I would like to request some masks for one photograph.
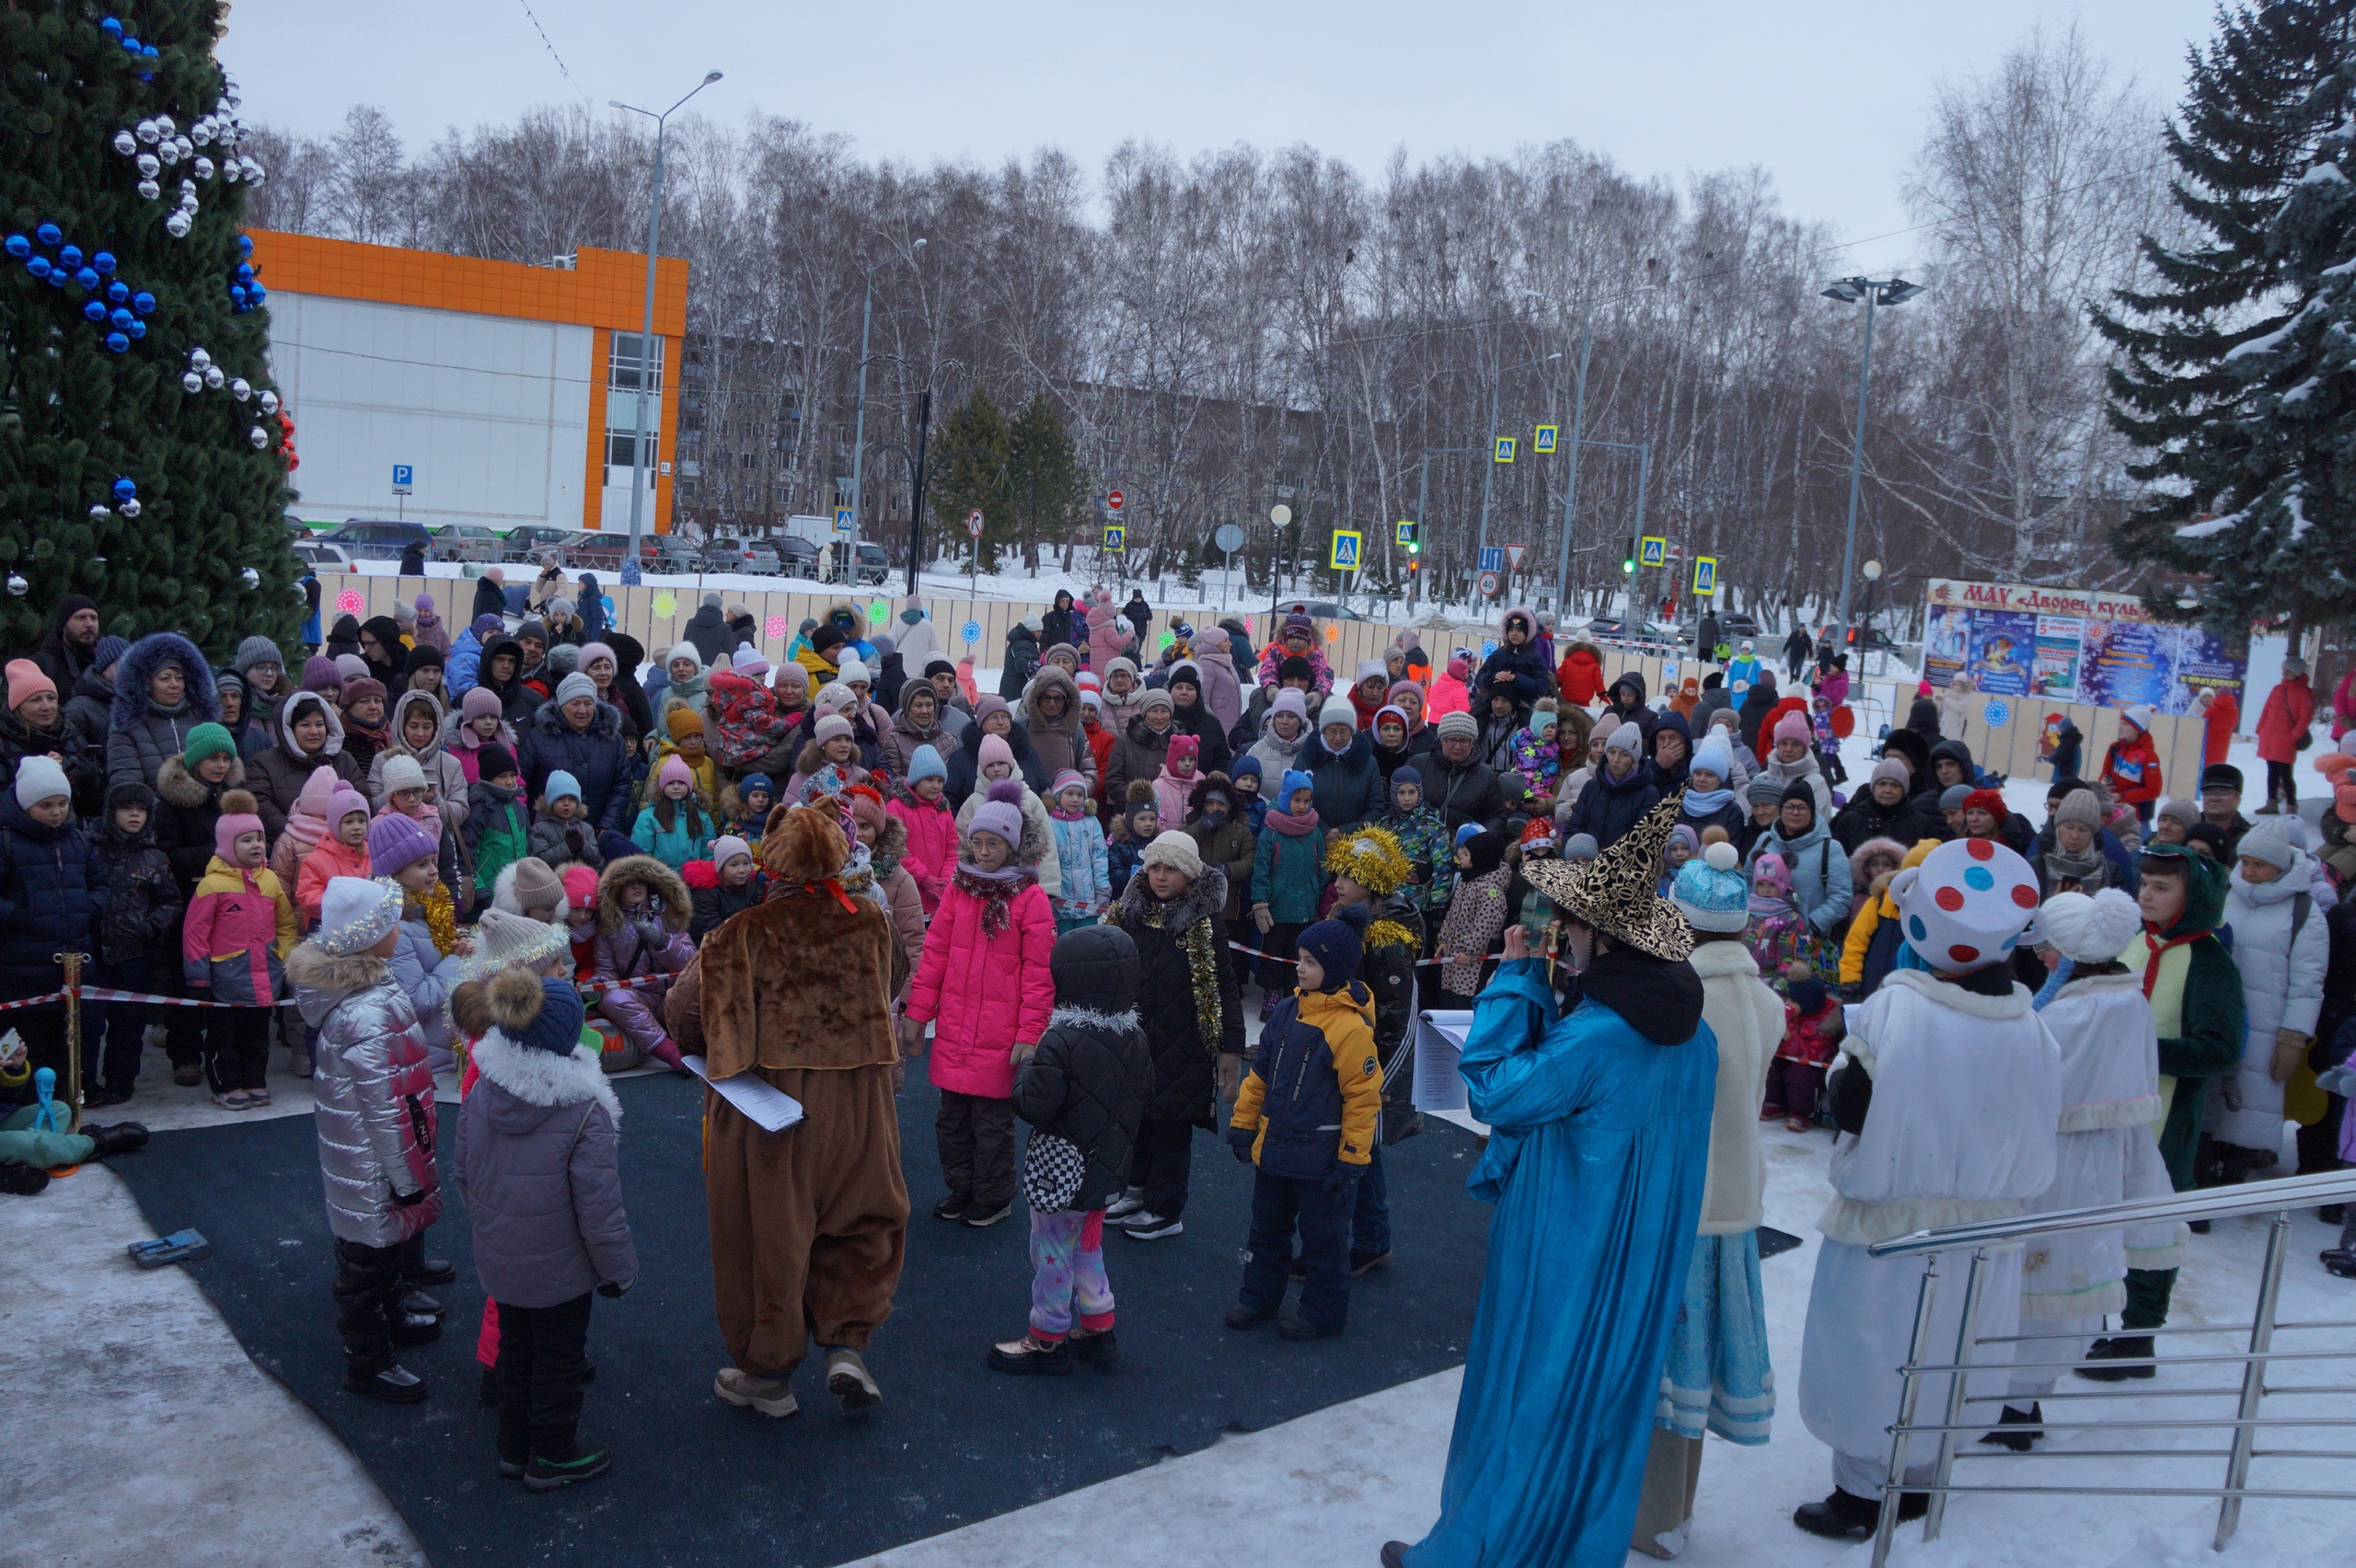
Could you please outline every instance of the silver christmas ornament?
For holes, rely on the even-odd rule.
[[[125,518],[136,518],[142,511],[142,504],[135,497],[121,502],[118,509]]]
[[[248,400],[251,395],[250,383],[240,377],[231,380],[228,389],[235,399],[241,402]]]
[[[152,145],[159,140],[161,133],[154,120],[141,120],[134,128],[134,134],[138,142]]]
[[[110,508],[102,503],[94,503],[88,510],[88,514],[91,519],[98,520],[102,519],[110,515]]]
[[[257,450],[266,448],[269,444],[269,436],[267,431],[259,424],[249,429],[248,437],[249,442]]]
[[[276,414],[281,407],[281,401],[276,392],[265,389],[260,395],[260,406],[265,414]]]
[[[202,117],[191,127],[190,135],[197,145],[208,144],[213,139],[215,125],[210,115]]]
[[[144,179],[153,180],[160,174],[161,161],[155,154],[141,153],[133,160],[137,171]]]
[[[154,117],[154,122],[160,135],[167,138],[177,133],[177,124],[171,116],[166,114]]]
[[[192,370],[182,375],[181,383],[185,392],[192,395],[203,390],[203,377],[197,372]]]
[[[204,382],[209,388],[218,390],[225,385],[225,377],[218,365],[207,365],[202,372]]]
[[[164,226],[168,234],[175,238],[184,237],[192,228],[192,220],[185,211],[175,211],[166,219]]]
[[[138,143],[134,133],[127,129],[117,131],[110,144],[120,155],[129,156],[136,151]]]
[[[29,591],[29,584],[27,580],[17,572],[11,571],[6,580],[7,590],[13,596],[23,597]]]
[[[199,156],[194,160],[194,169],[197,179],[208,180],[214,178],[215,171],[214,161],[208,156]]]
[[[257,571],[249,566],[241,571],[241,579],[248,590],[257,588],[260,585],[260,577]]]
[[[225,159],[221,167],[222,177],[225,182],[236,183],[242,178],[242,171],[236,159]]]
[[[163,139],[158,142],[156,148],[156,156],[167,167],[178,164],[181,156],[177,141],[173,139]]]
[[[145,200],[154,201],[160,197],[162,188],[154,179],[144,179],[140,181],[136,187],[137,193]]]
[[[194,144],[191,138],[184,133],[174,138],[174,144],[182,159],[194,156]]]
[[[200,346],[191,348],[189,354],[190,363],[201,369],[212,363],[210,354],[206,350]]]

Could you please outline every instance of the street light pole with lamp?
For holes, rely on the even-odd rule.
[[[1853,448],[1853,460],[1841,584],[1840,605],[1833,639],[1836,648],[1842,645],[1849,628],[1857,523],[1861,491],[1863,447],[1869,398],[1873,329],[1876,307],[1899,306],[1923,293],[1924,287],[1896,277],[1885,280],[1854,277],[1838,280],[1821,291],[1823,296],[1846,304],[1863,303],[1866,306],[1857,416]]]
[[[654,317],[663,170],[663,146],[667,119],[703,88],[722,79],[723,73],[714,69],[677,101],[660,114],[616,100],[609,100],[610,107],[645,116],[655,121],[657,131],[653,167],[642,335],[640,343],[635,434],[632,450],[630,519],[628,551],[620,575],[624,584],[637,584],[641,579],[641,562],[649,391],[654,374]]]

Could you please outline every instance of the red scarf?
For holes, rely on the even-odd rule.
[[[2164,939],[2163,933],[2146,921],[2143,928],[2150,948],[2142,976],[2142,988],[2143,996],[2148,1002],[2155,987],[2162,958],[2170,950],[2196,941],[2211,933],[2207,929],[2198,930],[2172,939]]]

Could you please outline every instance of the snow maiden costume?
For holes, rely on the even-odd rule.
[[[2062,1102],[2054,1182],[2023,1210],[2037,1215],[2169,1195],[2174,1191],[2152,1129],[2162,1110],[2158,1089],[2158,1031],[2137,974],[2117,960],[2142,927],[2135,901],[2115,888],[2090,894],[2066,892],[2046,902],[2041,917],[2049,943],[2075,967],[2040,1016],[2061,1051]],[[2081,1230],[2033,1238],[2023,1251],[2020,1333],[2091,1337],[2102,1331],[2102,1316],[2124,1309],[2126,1268],[2172,1269],[2186,1261],[2186,1233],[2179,1221],[2134,1229]],[[2026,1449],[2038,1435],[2038,1400],[2054,1390],[2061,1366],[2026,1366],[2013,1372],[2003,1419],[2008,1430],[1981,1439]],[[2065,1363],[2077,1350],[2069,1339],[2027,1339],[2015,1345],[2016,1361],[2032,1364]]]
[[[1682,917],[1655,892],[1658,856],[1676,818],[1672,797],[1592,862],[1534,861],[1523,872],[1568,920],[1590,928],[1609,943],[1576,978],[1539,958],[1507,961],[1479,999],[1462,1058],[1472,1113],[1494,1129],[1469,1190],[1496,1204],[1481,1305],[1472,1336],[1437,1525],[1419,1545],[1385,1544],[1385,1568],[1620,1568],[1627,1554],[1669,1338],[1685,1288],[1703,1201],[1718,1046],[1703,1019],[1704,986],[1686,961],[1693,941]]]
[[[1784,1002],[1765,982],[1743,940],[1750,896],[1733,845],[1720,841],[1680,869],[1669,896],[1696,935],[1690,962],[1703,985],[1703,1017],[1719,1045],[1715,1099],[1699,1233],[1669,1342],[1632,1547],[1646,1555],[1674,1558],[1682,1549],[1692,1514],[1706,1431],[1745,1447],[1767,1443],[1776,1399],[1768,1347],[1757,1231],[1761,1220],[1766,1160],[1757,1135],[1765,1078],[1784,1028]]]
[[[1897,1415],[1925,1259],[1870,1257],[1866,1245],[1934,1227],[2015,1216],[2053,1184],[2062,1101],[2060,1048],[2009,970],[2014,949],[2037,938],[2038,878],[2024,858],[1988,839],[1946,843],[1889,883],[1908,944],[1936,970],[1894,970],[1868,1001],[1849,1009],[1848,1037],[1827,1086],[1840,1132],[1829,1172],[1835,1193],[1818,1223],[1823,1235],[1804,1335],[1799,1408],[1807,1428],[1833,1449],[1834,1492],[1796,1511],[1794,1524],[1814,1534],[1861,1540],[1875,1528],[1888,1458],[1888,1425]],[[2022,1253],[2009,1249],[1991,1256],[1977,1328],[1981,1338],[2010,1338],[2017,1328]],[[1938,1292],[1928,1344],[1954,1346],[1966,1295],[1958,1283]],[[2003,1373],[1972,1376],[1965,1419],[1995,1422]],[[1934,1465],[1934,1443],[1917,1438],[1904,1479],[1926,1482]],[[1946,1378],[1923,1378],[1919,1411],[1943,1412],[1949,1390]],[[1916,1517],[1928,1507],[1926,1493],[1904,1495],[1900,1518]],[[2012,1361],[2008,1346],[1980,1347],[1974,1359]],[[1961,1281],[1966,1259],[1956,1255],[1943,1273]]]

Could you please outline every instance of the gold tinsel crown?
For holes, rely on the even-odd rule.
[[[1386,896],[1413,878],[1413,866],[1394,834],[1380,826],[1367,825],[1330,835],[1323,863],[1326,870],[1337,876],[1346,876],[1369,889],[1377,898]]]

